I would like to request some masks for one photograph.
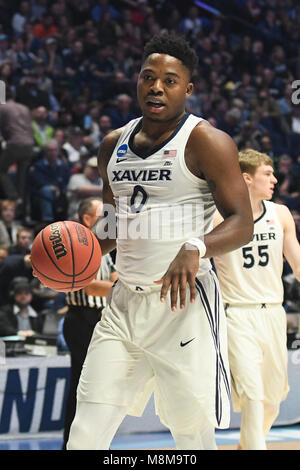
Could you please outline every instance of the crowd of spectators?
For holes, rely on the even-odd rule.
[[[145,0],[38,0],[9,1],[0,0],[0,78],[6,85],[7,105],[0,105],[0,193],[1,209],[0,232],[0,302],[5,304],[8,284],[15,272],[32,280],[24,249],[21,253],[10,250],[21,228],[29,227],[34,235],[45,225],[56,219],[76,218],[76,204],[84,195],[101,194],[101,179],[95,172],[95,158],[100,142],[107,133],[140,115],[136,94],[136,87],[144,43],[155,34],[163,30],[184,35],[197,50],[200,65],[193,78],[195,86],[194,92],[187,102],[187,110],[202,117],[231,136],[240,150],[249,147],[265,152],[273,159],[278,183],[275,196],[276,201],[286,203],[293,213],[299,234],[300,227],[300,91],[295,86],[300,76],[300,6],[298,0],[211,0],[207,2],[214,12],[200,6],[195,1]],[[10,103],[11,124],[8,129],[5,108]],[[16,116],[24,116],[20,124],[23,134],[20,140]],[[26,112],[31,124],[25,129]],[[11,166],[2,164],[5,154]],[[15,186],[7,185],[8,178]]]

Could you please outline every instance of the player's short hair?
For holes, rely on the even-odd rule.
[[[273,166],[273,162],[271,158],[267,154],[259,152],[255,150],[251,149],[246,149],[239,152],[239,162],[242,173],[248,173],[254,175],[257,169],[261,164]]]
[[[154,37],[147,42],[144,48],[143,59],[144,63],[147,57],[154,53],[166,54],[176,58],[182,62],[185,67],[189,70],[191,77],[198,64],[198,57],[195,51],[182,36],[175,35],[164,32],[154,36]]]

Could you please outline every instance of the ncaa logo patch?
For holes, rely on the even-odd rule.
[[[117,150],[117,157],[120,158],[125,156],[127,152],[128,147],[127,144],[122,144]]]

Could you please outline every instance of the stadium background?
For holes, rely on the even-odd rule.
[[[53,220],[78,217],[70,202],[73,194],[68,185],[73,175],[83,175],[88,160],[96,154],[100,143],[107,132],[140,115],[135,90],[144,44],[154,34],[164,29],[183,34],[195,48],[199,56],[199,67],[193,78],[196,90],[187,103],[188,111],[205,118],[212,124],[230,134],[240,150],[249,147],[268,153],[273,160],[278,184],[273,200],[287,204],[293,214],[299,240],[300,228],[300,95],[298,81],[300,77],[300,6],[296,0],[236,0],[203,2],[156,0],[56,0],[9,1],[0,0],[0,80],[5,83],[7,96],[29,108],[33,133],[33,151],[26,179],[26,200],[15,197],[16,209],[15,220],[18,225],[30,228],[33,237],[49,220],[35,201],[39,195],[34,178],[36,168],[47,152],[47,141],[56,139],[58,143],[58,160],[64,161],[66,174],[60,195],[54,203]],[[291,349],[299,334],[300,290],[288,266],[284,265],[285,304],[289,329],[288,344]],[[0,265],[0,304],[6,303],[9,282],[20,273],[19,265],[12,262],[18,256],[21,263],[31,247],[4,246],[0,239],[0,248],[5,250]],[[57,296],[49,302],[41,303],[40,292],[34,303],[46,315],[61,319],[65,311],[64,296]],[[13,163],[7,171],[12,181],[16,183],[17,165]],[[5,152],[6,144],[0,119],[1,152]],[[22,273],[32,282],[31,269],[22,268]],[[10,199],[0,184],[0,200]],[[98,178],[90,182],[101,190],[101,182]]]

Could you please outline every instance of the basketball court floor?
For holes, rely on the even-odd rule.
[[[169,432],[152,432],[154,433],[122,434],[117,434],[114,439],[111,445],[111,450],[152,450],[156,449],[165,450],[170,450],[175,449],[174,440]],[[29,450],[61,450],[62,440],[61,434],[32,435],[26,438],[23,434],[13,439],[6,437],[0,437],[0,450],[22,450],[20,451]],[[300,450],[300,425],[277,427],[272,428],[267,438],[268,450]],[[235,450],[239,439],[239,429],[235,430],[216,430],[216,440],[219,450]]]

